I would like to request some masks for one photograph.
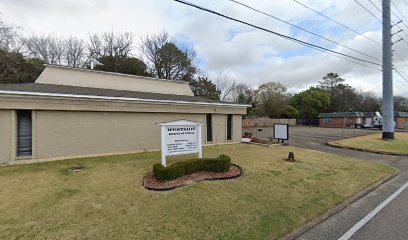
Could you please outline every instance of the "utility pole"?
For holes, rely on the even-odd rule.
[[[383,120],[382,139],[394,139],[394,109],[393,86],[393,72],[392,57],[392,53],[391,14],[391,0],[382,0],[383,18],[382,34],[383,42],[383,93],[382,104]]]

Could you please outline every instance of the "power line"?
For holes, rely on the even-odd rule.
[[[391,3],[394,8],[400,15],[400,17],[399,18],[404,20],[407,21],[407,20],[403,14],[396,5],[397,4],[393,4],[395,3],[391,1]]]
[[[281,19],[265,12],[235,0],[228,0],[230,1],[237,4],[250,9],[256,12],[260,13],[276,20],[282,22],[300,30],[301,30],[310,34],[321,38],[329,42],[333,43],[350,50],[370,58],[381,62],[381,60],[377,58],[365,53],[349,47],[340,43],[325,37],[313,32],[306,29],[298,26],[287,21]]]
[[[408,64],[403,62],[405,61],[398,55],[399,54],[394,53],[394,56],[398,58],[402,63],[401,65],[404,64]]]
[[[408,86],[408,77],[407,77],[401,73],[398,69],[394,68],[394,70],[404,81],[405,79],[405,81]]]
[[[408,84],[408,76],[404,74],[399,70],[401,69],[399,69],[395,66],[393,67],[396,72],[398,72],[398,73],[403,79],[407,81]]]
[[[382,10],[376,5],[371,1],[373,0],[368,0],[372,6],[374,6],[381,14],[382,12]]]
[[[405,23],[408,21],[406,17],[401,13],[403,12],[400,12],[399,8],[393,3],[395,2],[391,2],[392,6],[397,10],[399,14],[396,14],[392,9],[391,12],[394,16],[395,17],[400,20],[404,20],[401,22],[408,30],[408,25]],[[378,0],[380,1],[382,0]]]
[[[359,33],[359,32],[336,20],[330,17],[329,17],[322,13],[300,2],[296,0],[291,0],[309,10],[314,12],[319,15],[335,23],[352,32],[369,40],[379,45],[381,45],[381,43],[371,38],[364,35],[365,34]]]
[[[373,13],[358,1],[356,0],[353,1],[355,2],[362,8],[367,12],[381,23],[382,23],[382,20],[379,18]]]
[[[195,8],[224,18],[255,28],[272,34],[277,36],[297,43],[308,47],[316,48],[342,56],[363,62],[378,66],[382,66],[383,65],[370,61],[366,60],[356,57],[339,52],[330,49],[314,44],[310,43],[279,33],[259,26],[228,16],[210,9],[202,7],[192,3],[186,1],[180,0],[173,0],[176,2]]]

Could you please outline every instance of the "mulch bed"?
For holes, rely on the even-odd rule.
[[[196,183],[197,182],[208,180],[222,180],[238,178],[243,174],[243,170],[238,165],[232,164],[229,171],[220,173],[216,172],[201,171],[183,176],[174,180],[165,181],[157,180],[152,172],[146,175],[143,180],[143,185],[146,189],[150,190],[159,191],[165,191],[172,190],[176,188]]]

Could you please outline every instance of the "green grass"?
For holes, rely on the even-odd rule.
[[[395,170],[385,166],[348,158],[343,159],[336,156],[315,151],[291,147],[281,147],[269,148],[251,145],[237,144],[234,145],[204,147],[204,157],[216,157],[220,154],[230,155],[233,162],[240,165],[246,171],[241,178],[227,181],[206,181],[167,192],[154,192],[144,189],[142,185],[142,177],[152,170],[152,164],[160,162],[160,152],[69,160],[28,165],[0,167],[0,239],[276,239],[310,221],[382,177]],[[82,172],[70,173],[66,170],[77,162],[85,167]],[[283,160],[289,151],[293,151],[300,162],[292,163]],[[185,160],[192,156],[170,157],[169,163]]]
[[[376,134],[359,137],[352,138],[341,140],[331,142],[331,144],[346,147],[351,147],[361,149],[363,150],[380,151],[391,153],[404,154],[408,154],[408,133],[396,132],[394,140],[381,140],[382,134]]]

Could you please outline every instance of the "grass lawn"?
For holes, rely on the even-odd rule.
[[[404,154],[408,154],[408,133],[396,132],[394,140],[381,140],[382,134],[376,134],[359,137],[352,138],[330,142],[332,144],[347,147],[351,147],[365,150],[378,151],[382,151],[392,153]]]
[[[208,181],[166,192],[154,192],[146,190],[142,187],[142,177],[151,170],[153,164],[160,161],[160,152],[69,160],[28,165],[0,167],[0,239],[276,239],[318,216],[387,174],[392,173],[394,169],[381,165],[348,158],[343,159],[333,155],[292,147],[282,147],[268,148],[254,145],[236,144],[231,145],[204,147],[204,157],[215,157],[222,153],[231,156],[234,163],[239,164],[245,171],[244,176],[238,179],[225,181]],[[69,173],[66,169],[76,163],[84,164],[85,170],[77,173]],[[293,151],[300,162],[294,163],[283,161],[289,151]],[[188,156],[170,158],[169,163],[185,160]]]

